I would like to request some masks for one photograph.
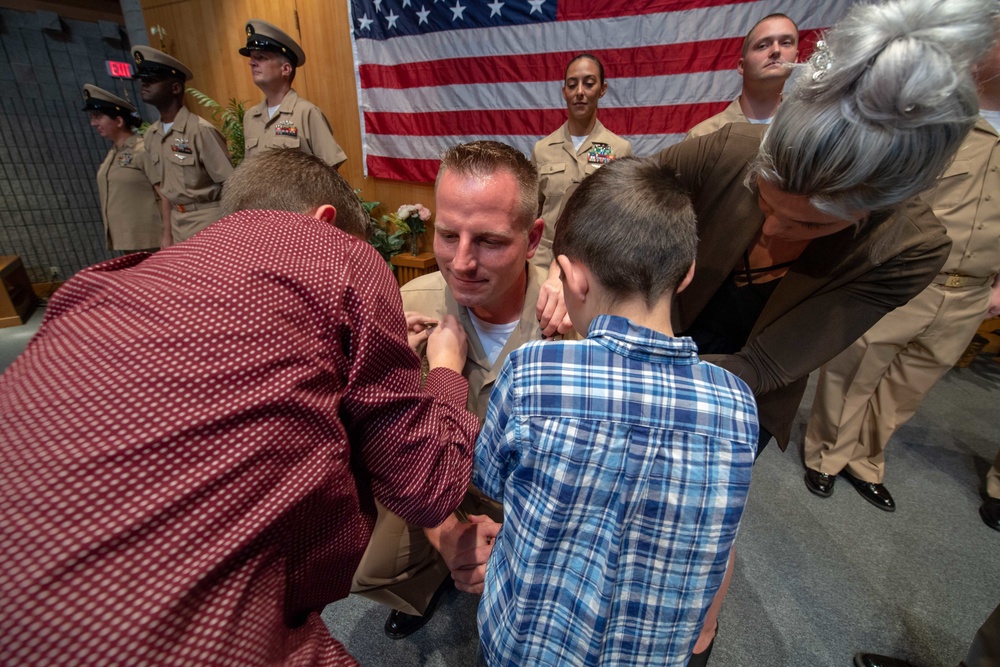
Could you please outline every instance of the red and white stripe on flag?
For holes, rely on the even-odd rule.
[[[481,139],[501,140],[529,154],[534,143],[558,128],[567,118],[560,87],[568,60],[585,51],[603,60],[609,85],[598,114],[605,127],[631,141],[637,155],[649,155],[679,140],[692,125],[724,109],[738,95],[741,83],[735,69],[745,34],[761,17],[780,11],[799,23],[801,37],[800,58],[810,52],[820,30],[837,21],[852,4],[851,0],[761,0],[755,2],[724,0],[384,0],[351,0],[351,18],[361,111],[366,173],[381,178],[422,182],[434,181],[441,152],[454,144]]]

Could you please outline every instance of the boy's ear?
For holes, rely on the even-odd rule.
[[[584,302],[590,290],[589,279],[589,273],[584,265],[577,260],[573,260],[564,255],[558,255],[557,261],[562,272],[562,277],[565,291],[567,291],[575,297],[579,302]]]
[[[336,218],[336,209],[331,205],[325,204],[318,207],[313,211],[309,215],[315,219],[331,224],[335,224]]]
[[[687,272],[687,273],[681,282],[676,289],[675,294],[677,294],[684,290],[692,281],[694,277],[695,273],[695,262],[693,261]]]

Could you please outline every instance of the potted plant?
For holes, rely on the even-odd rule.
[[[431,218],[431,211],[418,202],[412,205],[403,205],[394,213],[381,216],[383,223],[390,223],[396,226],[397,233],[407,238],[410,253],[415,256],[419,254],[419,242],[422,235],[426,230],[425,222]]]

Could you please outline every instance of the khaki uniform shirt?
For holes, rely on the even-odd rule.
[[[728,124],[736,122],[749,122],[742,110],[738,97],[725,109],[721,112],[702,121],[691,128],[685,136],[685,139],[706,135],[715,132]]]
[[[163,230],[162,221],[153,184],[160,181],[144,147],[144,140],[137,135],[132,135],[119,147],[112,146],[97,173],[97,180],[107,249],[128,251],[159,248]]]
[[[941,272],[986,279],[996,274],[1000,265],[1000,133],[981,117],[959,149],[954,159],[937,183],[922,196],[946,228],[952,241],[951,250]]]
[[[455,316],[461,323],[468,337],[467,358],[462,374],[469,381],[469,393],[467,409],[477,415],[481,424],[485,419],[490,393],[504,361],[511,352],[530,341],[542,339],[542,332],[535,315],[535,309],[541,283],[545,280],[546,272],[529,264],[524,305],[519,323],[510,336],[494,364],[490,363],[467,309],[456,302],[442,274],[437,272],[421,276],[405,284],[401,289],[404,310],[419,312],[427,316],[440,319],[447,314]]]
[[[150,126],[145,135],[146,149],[159,176],[161,190],[172,206],[171,220],[174,242],[181,242],[220,218],[219,202],[223,183],[233,171],[225,140],[219,131],[205,119],[193,114],[185,107],[179,111],[169,132],[164,133],[162,121],[158,120]]]
[[[249,159],[268,149],[284,147],[296,148],[310,155],[315,155],[331,166],[338,167],[347,160],[347,156],[335,140],[329,124],[321,110],[313,104],[301,98],[293,88],[285,96],[273,117],[268,118],[266,99],[247,111],[244,118],[245,159]]]
[[[555,224],[569,196],[586,176],[594,172],[604,164],[616,158],[633,155],[630,142],[610,132],[597,120],[591,133],[578,150],[574,150],[573,143],[567,124],[535,144],[531,156],[531,161],[539,170],[541,215],[545,224],[542,239],[531,262],[547,270],[553,258],[552,247]]]

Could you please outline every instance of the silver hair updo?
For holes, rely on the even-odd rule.
[[[988,52],[995,38],[995,20],[1000,14],[1000,0],[892,0],[876,5],[857,5],[824,36],[810,60],[797,68],[797,74],[763,140],[753,171],[786,193],[808,196],[815,208],[844,218],[893,206],[923,191],[940,176],[979,114],[972,65]]]

